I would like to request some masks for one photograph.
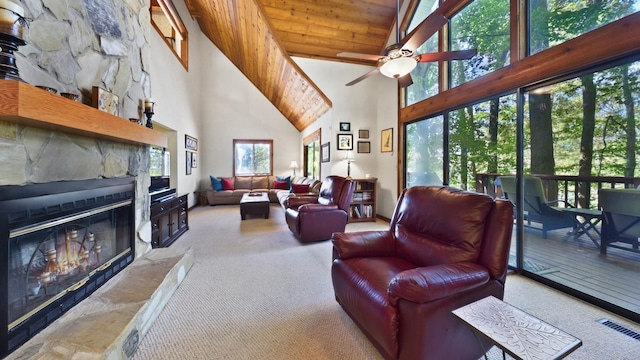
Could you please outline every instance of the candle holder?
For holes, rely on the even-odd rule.
[[[144,112],[147,118],[146,125],[147,128],[153,129],[152,117],[154,114],[154,107],[155,103],[152,98],[145,98],[144,103]]]
[[[149,112],[145,111],[146,118],[147,118],[145,127],[146,126],[148,128],[153,129],[152,117],[154,114],[154,112]]]
[[[27,24],[27,20],[24,16],[24,11],[21,7],[14,3],[6,0],[0,0],[0,79],[7,80],[14,80],[23,81],[20,77],[14,53],[20,46],[27,45],[23,38],[23,29]]]

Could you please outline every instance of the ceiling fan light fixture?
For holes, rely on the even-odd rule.
[[[417,65],[417,60],[412,57],[399,57],[401,58],[390,59],[380,66],[379,71],[384,75],[390,78],[398,78],[406,75],[412,71]]]

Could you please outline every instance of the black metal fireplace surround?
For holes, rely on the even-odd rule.
[[[93,292],[135,259],[135,201],[134,177],[124,178],[58,182],[18,186],[0,186],[0,265],[5,268],[0,273],[0,338],[0,359],[13,351]]]

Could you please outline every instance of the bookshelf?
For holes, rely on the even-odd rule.
[[[356,187],[353,196],[349,211],[349,222],[374,222],[376,219],[376,190],[377,178],[366,178],[364,179],[351,179],[356,183]]]

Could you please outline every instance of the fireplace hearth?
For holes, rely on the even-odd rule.
[[[4,330],[0,334],[0,357],[6,356],[88,296],[134,260],[135,254],[134,218],[135,214],[134,177],[61,182],[18,186],[0,186],[0,241],[4,244],[0,248],[0,261],[6,270],[0,279],[0,324]]]

